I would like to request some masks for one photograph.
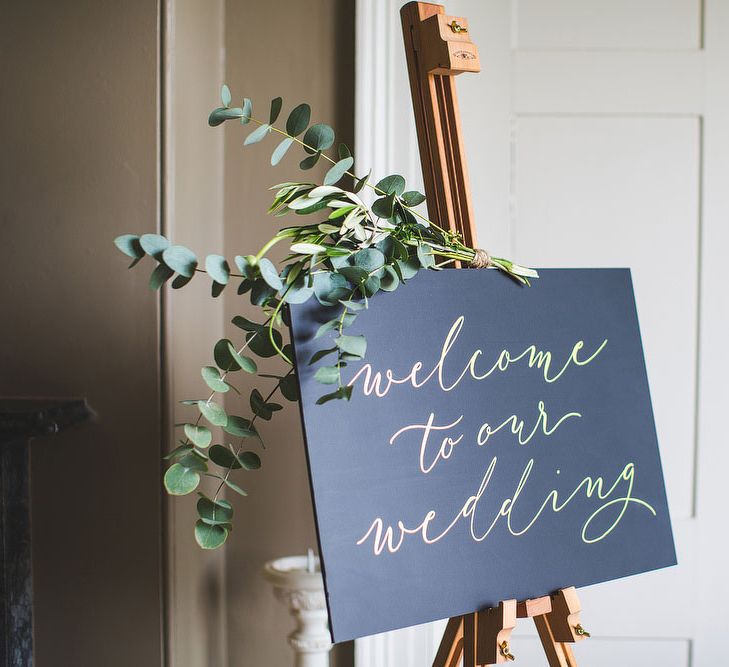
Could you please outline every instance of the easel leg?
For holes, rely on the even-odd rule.
[[[533,618],[536,627],[549,665],[552,667],[577,667],[576,661],[569,645],[564,643],[556,642],[546,615],[540,615]]]
[[[456,667],[463,651],[463,616],[450,618],[449,620],[436,656],[433,663],[433,667]]]

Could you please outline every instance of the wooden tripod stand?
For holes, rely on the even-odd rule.
[[[401,8],[402,24],[429,218],[441,227],[461,234],[466,245],[476,248],[476,235],[455,85],[454,76],[463,72],[480,72],[480,62],[476,46],[471,42],[467,19],[460,17],[446,16],[442,5],[410,1]],[[455,667],[463,656],[463,667],[479,667],[515,660],[508,646],[517,618],[533,618],[550,667],[577,667],[570,644],[590,636],[579,623],[580,604],[575,588],[565,588],[552,595],[521,602],[514,600],[503,601],[496,607],[450,618],[432,667]]]

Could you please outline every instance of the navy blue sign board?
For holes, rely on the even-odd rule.
[[[343,378],[354,386],[352,398],[315,405],[318,398],[332,389],[313,380],[318,363],[308,365],[313,353],[332,344],[328,337],[313,338],[319,326],[338,312],[311,301],[290,309],[310,475],[333,640],[341,641],[496,606],[500,600],[536,598],[567,586],[584,586],[673,565],[676,560],[630,272],[626,269],[543,269],[531,288],[521,288],[497,270],[423,271],[396,292],[376,295],[347,332],[367,336],[366,361],[348,364]]]

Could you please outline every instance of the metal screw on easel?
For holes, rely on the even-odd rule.
[[[499,646],[500,654],[505,657],[507,660],[514,661],[515,657],[510,651],[509,645],[507,641],[503,641]]]
[[[465,28],[467,27],[461,25],[454,19],[449,25],[451,29],[454,33],[460,33],[464,32],[464,33],[468,32],[468,28]]]
[[[575,632],[578,636],[583,636],[589,638],[591,635],[588,631],[583,628],[581,624],[577,624],[574,628]]]

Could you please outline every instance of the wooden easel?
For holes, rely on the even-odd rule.
[[[472,43],[466,18],[445,15],[444,6],[420,2],[409,2],[401,8],[402,24],[429,218],[441,227],[461,234],[466,245],[476,248],[476,236],[454,77],[463,72],[480,72],[480,62],[476,46]],[[480,667],[514,660],[509,647],[510,636],[518,618],[533,618],[550,667],[577,667],[570,644],[590,636],[579,623],[580,603],[574,587],[561,590],[552,595],[521,602],[514,600],[503,601],[496,607],[450,618],[432,667],[455,667],[463,656],[463,667]]]

